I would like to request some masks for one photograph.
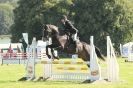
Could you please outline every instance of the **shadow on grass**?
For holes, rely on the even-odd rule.
[[[16,83],[17,81],[8,80],[2,81],[4,80],[0,80],[0,83]]]

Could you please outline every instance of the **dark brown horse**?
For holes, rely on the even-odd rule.
[[[57,27],[53,25],[47,24],[48,25],[44,25],[43,30],[43,39],[44,41],[49,38],[53,39],[52,40],[52,44],[51,45],[47,45],[46,48],[46,53],[49,58],[51,58],[51,57],[48,52],[48,48],[51,48],[52,56],[54,58],[58,59],[58,57],[54,55],[53,49],[55,48],[59,48],[60,49],[64,52],[70,54],[78,54],[78,57],[83,59],[85,61],[90,61],[90,45],[84,42],[80,41],[79,40],[76,44],[72,42],[70,37],[66,35],[66,34],[63,30],[59,30],[58,27]],[[95,50],[98,57],[99,58],[103,60],[105,60],[100,52],[100,50],[96,47],[95,46]]]

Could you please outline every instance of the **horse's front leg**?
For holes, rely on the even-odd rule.
[[[48,48],[50,48],[50,45],[47,45],[46,48],[46,55],[47,55],[49,59],[51,59],[51,55],[49,55]]]
[[[56,58],[54,59],[59,59],[59,56],[55,56],[54,48],[59,48],[59,46],[55,44],[51,44],[53,45],[50,45],[51,51],[51,53],[53,57],[53,59]]]
[[[55,59],[53,58],[58,59],[59,59],[59,56],[55,56],[54,49],[52,48],[58,48],[58,45],[50,44],[52,45],[47,45],[46,48],[46,55],[47,55],[49,59],[51,59],[51,55],[49,55],[48,48],[52,49],[51,50],[52,58]]]
[[[55,56],[55,53],[53,48],[51,48],[51,53],[53,57],[54,58],[59,60],[59,56]]]

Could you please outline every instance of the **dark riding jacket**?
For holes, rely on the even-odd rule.
[[[69,20],[66,20],[64,25],[65,31],[69,32],[71,34],[76,34],[78,31]]]

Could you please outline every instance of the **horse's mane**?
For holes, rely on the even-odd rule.
[[[46,25],[49,26],[50,29],[54,29],[55,32],[59,32],[58,27],[54,25],[48,24]]]
[[[62,36],[63,35],[65,35],[65,31],[54,25],[48,24],[48,25],[50,29],[54,29],[55,32]]]

